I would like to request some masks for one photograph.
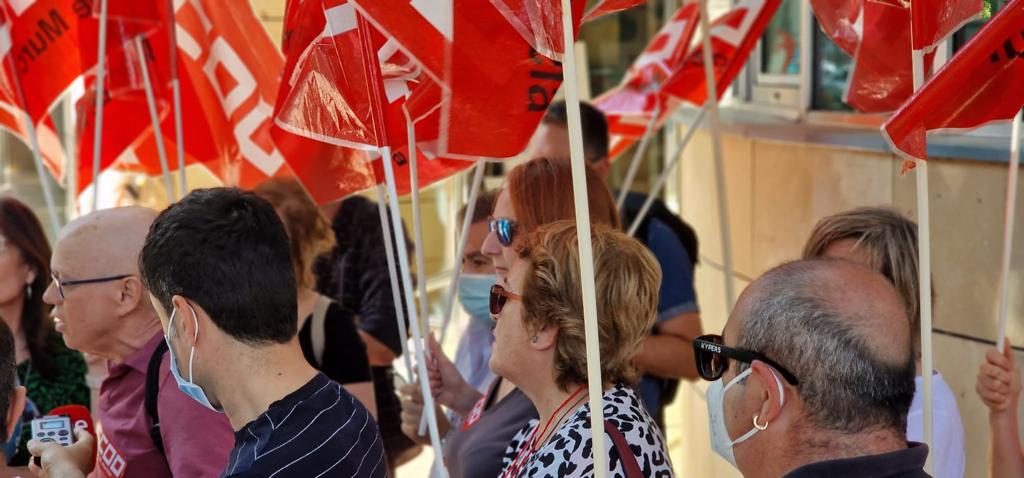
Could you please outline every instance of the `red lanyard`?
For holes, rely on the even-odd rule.
[[[544,438],[556,417],[558,417],[560,422],[562,417],[559,413],[585,389],[582,384],[576,391],[564,400],[548,419],[538,438],[537,431],[539,427],[535,427],[527,439],[524,441],[516,458],[501,476],[501,478],[513,478],[517,477],[522,468],[529,460],[537,449],[537,444],[535,439]]]

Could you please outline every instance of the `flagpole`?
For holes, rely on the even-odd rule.
[[[419,303],[419,317],[423,320],[423,324],[428,324],[428,293],[426,285],[425,262],[423,246],[422,217],[419,194],[418,173],[418,154],[416,150],[415,127],[411,119],[406,116],[407,135],[409,147],[410,183],[413,217],[413,223],[415,247],[414,252],[417,267],[418,279],[416,284],[420,298]],[[427,419],[428,415],[424,414],[421,418],[418,435],[422,437],[427,430]],[[424,358],[430,360],[429,354],[425,353]]]
[[[15,87],[21,107],[19,109],[23,113],[26,126],[26,132],[29,137],[34,163],[50,219],[53,234],[58,234],[62,226],[57,214],[53,192],[44,165],[35,125],[28,111],[26,99],[18,74],[11,55],[5,57],[11,70],[11,77]],[[9,38],[5,40],[10,42]]]
[[[406,383],[415,383],[414,369],[408,347],[408,335],[405,318],[405,313],[401,296],[402,292],[400,287],[391,229],[389,223],[387,207],[387,199],[384,185],[378,184],[376,188],[378,208],[382,231],[393,301],[401,339],[400,344],[407,374]]]
[[[918,211],[919,299],[920,304],[923,399],[923,430],[925,444],[932,448],[934,443],[933,436],[933,368],[931,277],[931,256],[928,166],[927,161],[918,161],[916,169],[916,194]],[[924,81],[924,52],[920,50],[912,50],[913,88],[916,93],[923,85]],[[933,474],[934,460],[929,456],[926,463],[926,472]]]
[[[622,210],[624,204],[636,175],[638,171],[641,160],[650,140],[653,136],[661,110],[661,104],[656,105],[652,117],[646,126],[645,131],[637,148],[632,158],[626,175],[620,187],[619,195],[617,199],[617,209]]]
[[[481,160],[477,163],[463,221],[455,258],[453,269],[450,280],[448,292],[444,306],[440,336],[440,343],[444,345],[453,313],[455,297],[457,293],[462,270],[460,266],[461,260],[465,253],[470,229],[472,225],[476,207],[476,203],[482,187],[486,165],[485,161]]]
[[[138,35],[134,39],[136,49],[139,59],[147,101],[149,113],[153,128],[153,132],[166,190],[167,190],[168,200],[172,203],[177,201],[177,196],[173,184],[169,169],[168,160],[165,148],[152,82],[149,73],[149,68],[145,49],[143,45],[143,35]]]
[[[176,137],[176,153],[178,165],[179,181],[179,197],[183,197],[188,193],[185,163],[185,147],[183,131],[182,108],[179,73],[177,63],[176,15],[173,0],[168,0],[168,34],[170,38],[170,54],[169,59],[170,63],[172,96]]]
[[[1024,112],[1018,112],[1013,121],[1011,132],[1011,141],[1004,229],[1004,238],[1000,284],[999,323],[997,346],[1000,353],[1004,353],[1008,313],[1009,274],[1012,258],[1018,179],[1018,174],[1020,158],[1020,134]]]
[[[605,444],[603,401],[604,386],[601,368],[595,282],[589,205],[583,149],[581,117],[579,103],[571,0],[561,0],[561,15],[563,35],[563,51],[564,87],[570,143],[570,151],[581,282],[589,396],[591,445],[595,478],[606,478],[608,474],[608,456]]]
[[[665,166],[662,172],[651,189],[644,203],[627,230],[627,234],[631,236],[635,235],[644,218],[657,198],[657,196],[666,184],[668,179],[681,159],[682,155],[688,144],[696,132],[699,125],[704,118],[708,110],[708,104],[706,103],[698,112],[692,123],[688,128],[686,134],[678,144],[669,161]]]
[[[447,477],[447,472],[444,466],[442,447],[438,428],[435,405],[428,378],[428,372],[426,366],[426,354],[424,348],[424,338],[416,312],[415,299],[410,271],[406,237],[402,225],[394,169],[389,148],[385,147],[381,150],[389,199],[392,211],[391,218],[391,223],[397,239],[397,255],[400,262],[404,266],[400,272],[406,301],[409,306],[409,321],[412,331],[414,348],[417,360],[417,367],[424,404],[424,412],[427,417],[431,443],[435,452],[435,465],[443,478]],[[416,148],[414,142],[409,149]]]
[[[95,107],[95,122],[93,152],[93,164],[92,177],[93,192],[92,211],[99,210],[99,180],[102,139],[103,114],[105,99],[105,73],[108,8],[108,0],[100,0],[101,9],[99,23],[98,56]]]
[[[708,127],[712,142],[712,149],[714,161],[719,211],[719,216],[723,256],[726,308],[727,313],[731,311],[735,302],[735,295],[733,279],[734,272],[732,254],[731,228],[729,220],[726,184],[721,142],[717,84],[714,72],[714,63],[710,38],[711,34],[709,25],[707,0],[700,0],[700,21],[702,33],[702,49],[707,95],[706,106],[709,112]]]

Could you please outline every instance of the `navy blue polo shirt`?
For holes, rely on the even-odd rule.
[[[387,463],[377,425],[367,409],[337,383],[318,373],[312,380],[297,390],[271,405],[267,411],[235,433],[235,444],[223,477],[364,477],[383,478],[387,476]]]

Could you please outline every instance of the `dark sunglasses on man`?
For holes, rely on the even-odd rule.
[[[505,247],[510,247],[513,242],[516,229],[516,222],[507,218],[489,218],[488,223],[489,231],[495,232],[500,244]]]
[[[741,349],[724,346],[724,338],[720,335],[706,335],[696,338],[693,343],[696,363],[699,374],[704,380],[713,381],[719,380],[727,369],[729,359],[749,364],[756,360],[760,361],[776,369],[788,383],[794,386],[799,385],[799,381],[793,374],[776,362],[758,353]]]

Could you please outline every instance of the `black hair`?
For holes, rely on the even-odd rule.
[[[584,154],[589,161],[596,162],[607,159],[609,152],[609,140],[608,125],[605,114],[592,105],[581,101],[580,105],[581,123],[584,146]],[[568,121],[565,101],[557,101],[550,105],[543,119],[544,123],[567,127]]]
[[[6,442],[8,438],[7,434],[8,426],[6,420],[17,383],[17,372],[15,356],[15,342],[12,332],[4,321],[0,321],[0,442]]]
[[[140,269],[145,285],[167,311],[172,311],[171,297],[179,295],[201,306],[219,328],[237,340],[251,344],[286,343],[296,335],[297,325],[296,285],[286,232],[273,207],[264,199],[236,188],[198,189],[161,212],[151,227],[140,257]]]

